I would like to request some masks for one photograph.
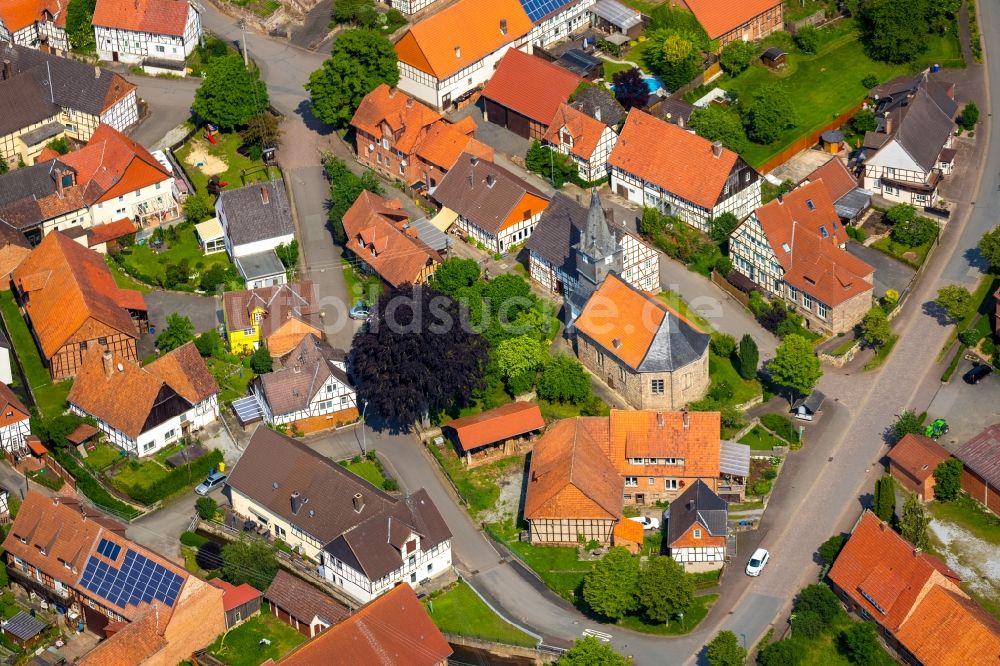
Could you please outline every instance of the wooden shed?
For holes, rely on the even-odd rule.
[[[260,612],[263,593],[246,583],[236,586],[220,579],[213,579],[208,582],[223,591],[223,605],[226,621],[226,629],[231,629]]]
[[[528,440],[535,433],[541,430],[545,424],[538,406],[530,403],[522,402],[514,402],[477,414],[453,420],[443,426],[443,430],[451,439],[470,467],[496,457],[517,454],[518,444]]]
[[[771,47],[766,50],[761,57],[761,60],[764,65],[775,69],[779,69],[785,67],[786,56],[786,52],[778,47]]]

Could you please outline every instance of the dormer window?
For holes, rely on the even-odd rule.
[[[791,252],[791,249],[788,243],[782,243],[782,248],[786,253]]]

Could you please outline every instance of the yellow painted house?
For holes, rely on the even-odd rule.
[[[250,353],[264,341],[272,356],[281,356],[293,350],[305,336],[311,333],[321,339],[325,338],[319,312],[314,284],[310,280],[294,284],[285,284],[223,294],[223,307],[227,337],[232,352],[237,354]]]

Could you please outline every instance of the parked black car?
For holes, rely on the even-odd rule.
[[[984,364],[974,364],[972,368],[962,377],[964,381],[969,384],[976,384],[993,372],[990,365]]]

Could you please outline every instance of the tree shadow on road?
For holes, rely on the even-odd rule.
[[[940,326],[948,326],[954,323],[951,317],[949,317],[945,309],[940,305],[934,301],[928,301],[922,304],[922,308],[924,314],[936,320]]]
[[[308,129],[323,136],[328,136],[334,133],[334,128],[318,119],[312,114],[310,100],[302,100],[295,109],[294,113],[302,118],[303,122]]]

